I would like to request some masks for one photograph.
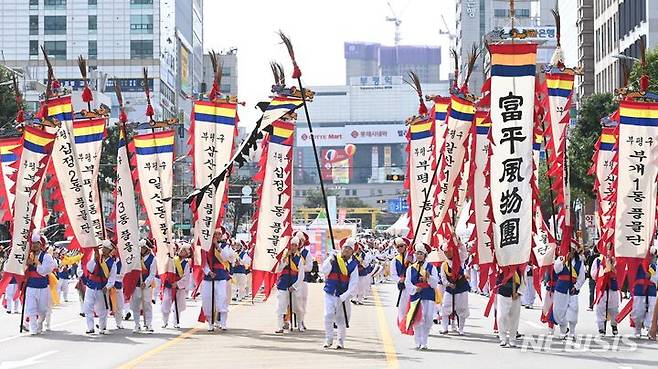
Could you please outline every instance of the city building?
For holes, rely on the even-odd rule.
[[[178,118],[182,121],[176,129],[176,158],[188,153],[187,132],[193,97],[200,92],[203,73],[203,0],[122,0],[110,1],[88,0],[0,0],[0,17],[4,20],[0,26],[0,49],[3,63],[17,72],[30,109],[36,109],[47,78],[47,69],[39,47],[44,46],[53,64],[56,76],[65,87],[79,92],[83,86],[77,62],[79,54],[87,59],[92,87],[106,98],[112,109],[112,119],[118,117],[118,103],[114,95],[114,83],[119,83],[122,89],[130,121],[145,121],[146,101],[142,85],[143,68],[147,66],[149,73],[148,85],[152,93],[151,99],[157,119]],[[191,178],[186,161],[176,161],[174,192],[175,197],[184,197],[191,185]],[[175,214],[174,220],[189,219],[189,215]]]
[[[346,83],[355,77],[370,76],[399,76],[406,75],[408,71],[414,71],[423,83],[439,83],[440,79],[441,48],[432,46],[407,46],[403,45],[393,46],[384,46],[378,43],[351,43],[344,43],[344,54],[346,62]]]
[[[392,181],[392,175],[404,175],[406,171],[407,156],[405,151],[407,142],[404,120],[418,111],[418,99],[414,91],[399,76],[352,77],[345,86],[309,86],[316,93],[314,101],[308,105],[321,164],[324,183],[329,192],[339,195],[341,199],[352,197],[360,199],[371,207],[387,207],[383,203],[406,198],[402,178]],[[314,155],[305,117],[300,113],[297,123],[293,165],[295,189],[293,205],[301,206],[308,191],[317,191],[318,179]],[[423,83],[423,93],[448,95],[448,80],[437,83]],[[356,152],[350,157],[344,148],[350,143],[356,146]]]
[[[456,0],[456,29],[455,46],[459,59],[460,70],[465,70],[468,60],[468,54],[471,50],[473,45],[482,46],[484,40],[491,41],[498,41],[506,38],[512,26],[510,18],[509,0]],[[529,30],[536,31],[536,36],[525,39],[539,43],[537,60],[538,64],[545,64],[549,62],[556,45],[556,38],[555,23],[550,11],[554,7],[555,3],[551,1],[527,0],[515,0],[515,21],[514,26],[518,31]],[[488,71],[488,58],[484,49],[482,56],[476,64],[473,73],[470,78],[469,85],[471,91],[476,92],[480,91]],[[448,61],[452,65],[455,61]]]
[[[594,55],[595,59],[594,82],[594,92],[599,93],[612,91],[621,86],[623,73],[623,63],[630,67],[640,56],[641,43],[646,45],[647,49],[658,46],[658,2],[647,0],[594,0]]]
[[[579,100],[594,93],[595,58],[594,19],[594,0],[578,0],[577,19],[578,45],[577,44],[578,56],[578,66],[583,67],[583,75],[577,77],[575,87],[577,96]]]
[[[222,94],[228,94],[234,96],[238,96],[238,87],[237,83],[238,79],[237,49],[234,48],[226,51],[219,52],[219,57],[222,68],[222,76],[220,89]],[[210,54],[207,53],[203,55],[203,78],[200,93],[210,93],[214,79],[214,72],[211,61]]]

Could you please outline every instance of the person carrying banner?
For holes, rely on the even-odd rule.
[[[41,334],[43,330],[43,325],[50,305],[51,295],[49,288],[49,274],[55,270],[56,264],[52,256],[45,251],[45,239],[37,232],[33,232],[31,239],[30,252],[26,261],[27,268],[26,277],[27,281],[25,297],[25,312],[29,320],[29,331],[31,335]]]
[[[180,328],[180,315],[186,308],[185,298],[187,293],[187,289],[190,283],[191,275],[191,263],[189,262],[192,255],[191,245],[180,245],[177,254],[174,258],[174,267],[176,274],[177,281],[173,283],[165,282],[162,298],[162,303],[161,307],[163,324],[162,328],[168,327],[170,314],[173,310],[174,316],[174,328]],[[175,303],[173,298],[175,293]]]
[[[325,282],[324,290],[325,294],[324,316],[325,338],[324,348],[330,348],[333,344],[335,334],[334,329],[334,324],[337,332],[337,344],[336,349],[342,349],[345,347],[346,329],[349,325],[351,306],[345,303],[355,293],[358,286],[359,279],[357,262],[353,257],[354,252],[358,251],[359,243],[352,237],[342,239],[339,244],[340,250],[334,250],[333,255],[328,255],[320,267],[320,273],[324,276]]]
[[[456,320],[459,335],[464,335],[465,320],[470,316],[468,301],[468,296],[470,289],[469,283],[465,275],[463,266],[459,265],[457,270],[453,272],[453,249],[450,247],[444,247],[444,252],[447,258],[442,264],[440,274],[441,283],[445,286],[441,308],[441,321],[442,325],[441,334],[447,334],[449,322],[453,318],[453,329]]]
[[[101,254],[96,249],[93,256],[85,265],[85,272],[83,276],[86,288],[85,292],[83,308],[87,324],[87,329],[86,334],[92,334],[95,332],[94,327],[94,312],[99,316],[99,334],[106,334],[107,318],[110,307],[110,302],[108,294],[108,290],[113,287],[116,280],[117,271],[114,258],[110,256],[115,247],[109,240],[103,240],[101,244]]]
[[[152,252],[153,246],[147,239],[140,239],[139,244],[141,251],[141,273],[140,277],[137,281],[138,284],[130,300],[130,306],[133,318],[135,324],[133,332],[137,333],[141,331],[140,320],[141,311],[144,318],[145,332],[153,332],[152,324],[153,312],[153,308],[151,300],[152,292],[152,287],[155,279],[157,267],[155,261],[155,257]]]
[[[216,327],[223,331],[227,328],[229,297],[228,297],[230,277],[229,271],[231,262],[233,262],[236,256],[228,242],[228,236],[221,226],[213,235],[212,246],[208,252],[202,250],[203,268],[204,277],[201,286],[202,310],[208,325],[208,332],[214,331]]]
[[[303,319],[305,316],[308,297],[308,284],[312,279],[311,272],[313,265],[313,258],[308,247],[310,244],[309,236],[303,231],[298,231],[293,234],[301,240],[300,253],[301,257],[303,260],[303,270],[304,274],[303,281],[300,285],[298,296],[299,296],[298,309],[301,313],[297,315],[297,321],[300,331],[305,331],[306,327]]]
[[[596,318],[599,334],[605,337],[607,328],[607,321],[610,320],[613,335],[617,335],[618,331],[616,318],[618,314],[620,299],[619,287],[616,276],[615,259],[613,256],[606,256],[602,254],[592,263],[591,274],[596,281],[596,291],[595,306]]]
[[[406,310],[409,300],[409,294],[405,287],[406,271],[409,265],[409,261],[407,259],[407,249],[410,242],[407,238],[397,237],[393,241],[398,253],[392,261],[390,270],[394,279],[397,283],[398,293],[397,309],[398,309],[397,319],[398,327],[403,320],[404,322]]]
[[[300,251],[300,247],[303,241],[294,235],[289,242],[288,248],[283,252],[280,260],[277,265],[276,270],[278,277],[276,285],[278,293],[277,298],[278,303],[276,312],[277,316],[277,329],[275,333],[283,333],[286,328],[293,329],[293,314],[297,314],[297,319],[303,320],[303,311],[300,310],[301,304],[299,295],[304,276],[304,266]],[[303,331],[301,325],[298,330]]]
[[[123,329],[124,310],[125,304],[123,289],[123,279],[125,272],[122,267],[123,266],[119,256],[118,249],[115,247],[112,251],[111,255],[114,260],[116,268],[116,277],[114,285],[110,290],[109,298],[112,298],[112,307],[117,329]]]
[[[501,347],[516,347],[516,341],[520,315],[521,301],[519,291],[523,291],[524,277],[524,271],[517,268],[506,280],[502,272],[498,274],[496,283],[498,287],[496,299],[497,304],[496,311],[496,316],[498,328],[498,334]]]
[[[404,325],[402,328],[404,334],[413,334],[415,342],[416,349],[423,350],[428,350],[427,342],[430,330],[432,326],[435,313],[435,290],[440,279],[436,268],[430,263],[426,259],[431,250],[429,245],[422,243],[415,244],[415,262],[406,270],[405,283],[405,288],[408,292],[410,296],[406,311]]]
[[[576,249],[572,249],[566,256],[560,256],[555,260],[553,268],[555,275],[555,285],[553,297],[553,317],[556,323],[559,325],[561,337],[565,338],[568,336],[575,338],[579,310],[578,299],[578,295],[585,281],[585,267]]]
[[[656,271],[656,255],[658,255],[658,246],[653,246],[650,251],[650,259],[645,263],[640,263],[637,274],[633,290],[632,306],[631,317],[635,326],[635,337],[640,339],[643,328],[648,330],[651,325],[651,318],[656,302],[658,275]]]
[[[240,301],[247,297],[247,292],[248,288],[247,283],[247,271],[250,267],[251,263],[251,259],[245,245],[240,241],[235,240],[234,249],[237,255],[235,262],[232,268],[232,276],[235,282],[235,293],[234,300]]]

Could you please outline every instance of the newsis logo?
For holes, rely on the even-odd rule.
[[[528,352],[534,351],[535,352],[632,352],[637,350],[637,343],[632,340],[632,335],[623,335],[615,336],[610,339],[593,334],[588,334],[584,335],[578,335],[574,338],[562,339],[553,335],[527,335],[523,337],[523,341],[521,347],[521,351]]]

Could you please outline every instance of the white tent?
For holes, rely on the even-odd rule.
[[[409,219],[407,213],[403,213],[397,221],[387,229],[384,232],[390,235],[395,236],[406,236],[409,232],[409,226],[408,228]]]

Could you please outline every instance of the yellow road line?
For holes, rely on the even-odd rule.
[[[388,321],[386,318],[380,297],[376,288],[372,288],[372,294],[374,298],[378,321],[379,333],[381,339],[389,369],[395,369],[399,368],[395,346],[390,331]]]
[[[132,360],[118,367],[118,369],[126,369],[133,368],[147,359],[180,341],[181,341],[194,334],[202,328],[196,327],[188,330],[159,346],[152,349]]]

